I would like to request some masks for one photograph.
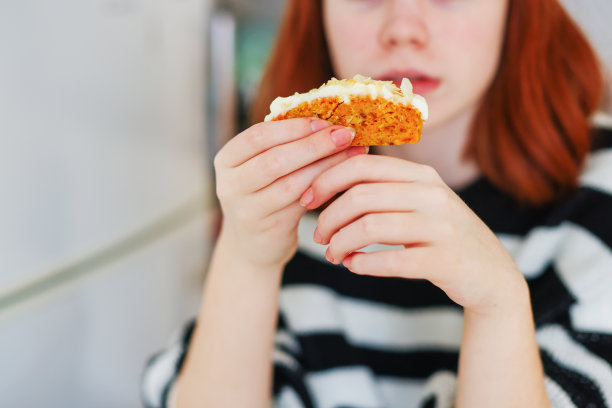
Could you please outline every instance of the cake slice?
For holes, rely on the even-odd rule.
[[[406,143],[415,143],[419,141],[423,125],[428,115],[428,107],[424,97],[413,94],[410,80],[404,78],[399,89],[392,81],[378,81],[357,74],[353,79],[344,80],[332,79],[320,87],[303,94],[296,93],[292,96],[275,98],[270,107],[271,113],[265,117],[265,121],[280,120],[301,117],[316,117],[327,120],[334,124],[355,128],[356,133],[352,146],[383,145],[396,145]]]

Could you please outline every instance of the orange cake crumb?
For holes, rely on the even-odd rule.
[[[354,128],[357,134],[352,142],[352,146],[384,145],[396,145],[406,143],[415,143],[419,141],[424,122],[428,116],[428,107],[424,98],[413,93],[412,83],[404,77],[399,88],[391,81],[374,80],[357,74],[354,78],[340,80],[333,78],[320,87],[303,94],[296,93],[292,96],[276,98],[270,106],[270,113],[264,120],[279,120],[302,117],[315,117],[327,120],[334,124]]]
[[[338,97],[326,97],[303,103],[292,109],[272,119],[273,120],[280,120],[301,117],[316,117],[327,120],[336,125],[346,126],[354,128],[356,132],[352,145],[357,146],[382,145],[395,145],[407,143],[415,143],[419,141],[424,122],[419,111],[410,105],[396,104],[384,98],[379,97],[373,100],[370,96],[352,96],[350,103],[345,103]]]

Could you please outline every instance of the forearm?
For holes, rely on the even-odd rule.
[[[519,284],[516,293],[515,303],[510,307],[501,306],[490,314],[474,313],[466,310],[459,364],[458,386],[456,408],[494,407],[499,408],[546,408],[550,407],[544,384],[544,374],[537,344],[528,291],[526,285]]]
[[[185,364],[177,382],[178,391],[177,408],[205,407],[240,407],[257,408],[270,407],[272,369],[271,356],[273,348],[278,304],[278,293],[282,272],[281,268],[255,268],[244,263],[232,250],[231,245],[226,245],[222,234],[214,253],[204,291],[201,310]]]

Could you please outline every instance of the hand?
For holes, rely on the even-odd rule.
[[[322,244],[329,244],[326,256],[334,264],[343,263],[352,272],[366,275],[426,279],[442,289],[454,301],[471,311],[486,312],[513,304],[515,295],[524,300],[524,279],[510,255],[493,233],[441,179],[433,168],[390,157],[369,155],[356,157],[345,161],[322,173],[300,199],[310,209],[318,207],[336,194],[347,190],[320,214],[314,240]],[[402,248],[363,253],[358,250],[374,243],[404,246]]]
[[[306,210],[298,204],[298,199],[318,175],[349,157],[367,152],[363,147],[348,147],[355,133],[352,129],[335,126],[326,121],[308,118],[301,118],[281,121],[260,123],[251,127],[228,142],[215,157],[217,191],[224,217],[222,236],[224,243],[231,247],[232,254],[258,266],[281,266],[289,260],[297,249],[297,227],[299,220]]]

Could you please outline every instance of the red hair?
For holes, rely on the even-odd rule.
[[[273,48],[251,111],[251,119],[253,123],[262,121],[269,112],[270,103],[278,96],[288,96],[296,92],[304,92],[320,86],[333,76],[333,72],[324,32],[322,17],[322,0],[290,0],[288,4],[278,32],[276,42]]]
[[[524,203],[539,205],[548,203],[576,188],[580,168],[591,146],[589,119],[602,101],[603,76],[598,58],[583,34],[557,0],[509,0],[506,35],[498,70],[475,116],[465,154],[476,162],[484,176],[499,188]],[[268,112],[271,101],[276,97],[306,91],[319,86],[333,76],[332,68],[323,28],[321,0],[290,0],[288,5],[253,107],[252,121],[261,121]]]

